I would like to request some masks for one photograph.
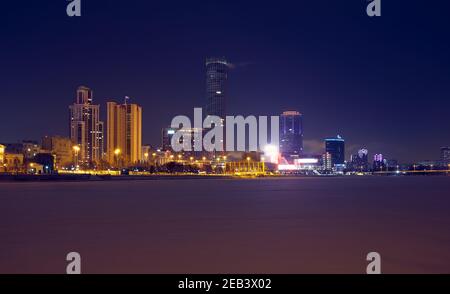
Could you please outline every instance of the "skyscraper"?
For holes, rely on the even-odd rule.
[[[280,151],[282,155],[286,157],[300,155],[303,151],[303,129],[302,116],[299,112],[295,111],[286,111],[281,114],[280,119]]]
[[[366,149],[360,149],[357,154],[353,154],[351,157],[350,166],[346,166],[350,169],[354,171],[365,172],[363,171],[368,171],[369,167],[368,160],[368,150]]]
[[[125,100],[125,104],[119,105],[114,102],[107,102],[107,159],[110,164],[115,165],[120,161],[124,165],[131,165],[141,161],[143,157],[142,152],[142,108],[136,104],[127,104]]]
[[[93,162],[98,162],[103,158],[104,150],[104,145],[103,122],[99,120],[100,109],[100,105],[93,105],[93,93],[91,89],[80,85],[77,90],[77,95],[75,103],[69,106],[70,112],[70,138],[74,145],[78,145],[80,149],[79,156],[80,163],[87,164]]]
[[[226,94],[227,90],[226,87],[228,75],[228,68],[229,66],[227,62],[224,58],[208,58],[206,61],[206,115],[213,115],[221,117],[223,119],[225,119],[226,113]]]
[[[325,152],[331,154],[332,166],[338,165],[343,165],[345,162],[345,141],[342,137],[338,135],[336,138],[329,138],[325,139]]]

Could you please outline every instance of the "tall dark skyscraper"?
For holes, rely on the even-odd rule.
[[[345,141],[342,137],[338,135],[336,138],[329,138],[325,139],[325,152],[331,154],[332,165],[341,165],[345,163]]]
[[[228,68],[229,66],[227,62],[224,58],[208,58],[206,61],[206,115],[213,115],[221,117],[223,119],[225,119],[226,113],[226,88],[228,73]]]
[[[302,116],[299,112],[295,111],[286,111],[281,114],[280,119],[280,151],[283,156],[287,157],[294,156],[302,154],[303,150],[303,129]]]

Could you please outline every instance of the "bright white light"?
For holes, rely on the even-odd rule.
[[[175,134],[175,131],[173,130],[169,130],[168,129],[167,134],[171,135]]]
[[[316,158],[302,158],[298,159],[295,159],[295,163],[300,164],[316,164],[318,163],[318,159]]]
[[[279,154],[278,147],[274,145],[269,145],[271,144],[267,145],[263,148],[264,154],[264,158],[266,162],[275,163],[273,164],[278,164],[278,160]]]
[[[280,164],[282,165],[278,165],[278,170],[281,171],[285,171],[298,170],[299,168],[298,166],[291,164]]]

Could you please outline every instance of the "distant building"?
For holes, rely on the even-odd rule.
[[[376,154],[374,155],[373,164],[373,170],[376,171],[380,171],[384,169],[385,169],[386,165],[385,160],[384,162],[383,155],[381,154]]]
[[[11,153],[5,152],[3,156],[3,171],[9,173],[21,173],[25,171],[24,164],[24,155],[20,153]]]
[[[53,172],[55,168],[55,156],[50,153],[40,153],[36,155],[33,161],[35,163],[42,166],[42,170],[41,173],[43,173],[48,174]]]
[[[360,149],[357,154],[352,155],[351,158],[350,162],[349,169],[353,171],[365,172],[369,170],[368,154],[368,150],[366,149]]]
[[[152,149],[150,145],[143,145],[141,149],[142,159],[142,160],[144,163],[148,163],[152,156]]]
[[[389,170],[398,170],[400,167],[398,160],[394,159],[385,159],[386,168]]]
[[[441,161],[445,164],[450,164],[450,147],[442,147],[441,150]]]
[[[206,61],[206,115],[213,115],[221,117],[223,119],[225,119],[226,113],[226,101],[227,87],[228,71],[229,65],[225,58],[208,58]]]
[[[280,152],[283,156],[287,158],[293,156],[297,157],[303,153],[303,131],[302,116],[299,112],[295,111],[286,111],[281,114],[280,119]]]
[[[80,149],[79,154],[79,162],[82,164],[88,164],[92,162],[99,162],[102,160],[104,152],[104,126],[102,121],[100,121],[100,105],[93,105],[93,93],[91,89],[80,85],[77,90],[77,95],[75,103],[69,106],[70,112],[70,137],[74,145],[78,145]]]
[[[136,104],[127,104],[126,100],[125,98],[125,103],[120,105],[114,102],[107,102],[107,158],[109,163],[113,165],[120,160],[125,165],[132,165],[142,161],[142,108]]]
[[[172,137],[175,133],[178,130],[174,128],[166,127],[168,128],[162,128],[161,133],[161,147],[163,151],[172,151],[171,141]]]
[[[333,167],[337,165],[344,165],[345,163],[345,141],[342,137],[338,135],[336,138],[329,138],[325,139],[325,152],[330,154],[331,155],[331,159],[332,165]]]
[[[55,158],[55,168],[60,169],[71,164],[75,162],[74,155],[75,157],[72,140],[69,138],[57,136],[45,136],[42,140],[42,149],[47,151],[53,154]]]
[[[193,128],[182,130],[177,129],[168,127],[169,128],[164,128],[163,127],[161,136],[162,144],[162,150],[164,151],[168,151],[173,152],[171,141],[174,134],[179,131],[179,132],[183,133],[186,137],[190,136],[191,140],[190,145],[191,143],[191,151],[182,151],[185,153],[198,156],[202,153],[200,151],[196,152],[194,150],[195,142],[195,138],[200,136],[203,131],[203,129],[195,128]],[[179,143],[182,143],[181,139]]]
[[[24,158],[25,160],[29,160],[33,159],[35,155],[41,152],[41,147],[37,141],[27,140],[23,140],[22,143],[23,149],[22,153],[24,154]]]
[[[38,143],[38,142],[30,140],[24,140],[18,143],[12,143],[6,144],[6,152],[12,154],[22,154],[24,157],[24,161],[28,161],[33,159],[35,155],[39,153],[41,149],[41,147]]]
[[[331,171],[333,169],[332,158],[332,154],[331,154],[327,152],[322,155],[322,165],[324,170]]]

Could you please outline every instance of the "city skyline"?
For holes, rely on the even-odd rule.
[[[138,3],[119,9],[107,3],[108,13],[102,13],[103,4],[85,3],[86,13],[78,19],[68,19],[64,12],[66,2],[49,8],[45,20],[38,16],[39,4],[33,2],[25,9],[16,3],[6,4],[8,10],[15,13],[8,14],[4,20],[10,25],[8,31],[1,30],[8,45],[0,57],[8,71],[0,82],[3,90],[5,112],[0,120],[1,142],[16,142],[23,139],[38,139],[45,135],[65,135],[66,126],[61,122],[68,116],[60,110],[72,103],[73,87],[87,85],[96,91],[96,104],[106,105],[107,101],[126,96],[135,97],[147,111],[144,121],[143,142],[158,145],[161,131],[175,115],[186,113],[195,106],[205,106],[204,60],[208,56],[225,56],[230,64],[227,95],[227,111],[231,114],[276,115],[287,109],[296,109],[304,115],[305,132],[304,137],[306,151],[322,146],[324,138],[340,134],[346,139],[346,160],[361,148],[406,162],[439,159],[439,148],[450,145],[446,110],[449,106],[447,83],[450,76],[449,43],[443,36],[448,35],[448,29],[440,24],[446,19],[445,10],[413,4],[407,7],[393,3],[385,4],[388,13],[376,21],[365,16],[365,3],[329,3],[326,12],[320,3],[289,3],[276,7],[258,5],[255,13],[250,13],[252,5],[222,2],[219,10],[196,3],[187,8],[185,4],[174,10],[166,4]],[[250,21],[217,22],[198,31],[211,17],[212,10],[216,19],[225,20],[230,13],[249,17]],[[320,11],[336,25],[332,29],[313,17]],[[426,16],[434,15],[426,23],[414,17],[419,14]],[[401,20],[395,17],[400,14],[407,16]],[[80,40],[92,45],[85,48]],[[142,11],[151,11],[150,18]],[[107,121],[104,113],[99,120]],[[265,23],[267,30],[259,29]],[[316,32],[310,35],[312,25]],[[413,119],[422,116],[427,119]]]
[[[0,276],[14,287],[22,285],[44,286],[51,275],[115,274],[113,284],[129,290],[128,283],[120,280],[121,275],[139,274],[137,286],[172,291],[188,289],[203,292],[239,289],[262,289],[303,288],[302,279],[312,277],[310,286],[328,289],[342,286],[381,289],[382,285],[316,280],[320,274],[330,275],[439,274],[450,273],[450,197],[450,127],[448,112],[450,108],[450,0],[440,2],[371,0],[336,1],[290,0],[270,1],[245,0],[141,1],[40,0],[36,1],[3,1],[0,23],[0,110]],[[43,273],[45,282],[33,277],[30,284],[16,277]],[[428,286],[436,283],[390,281],[394,284]]]

